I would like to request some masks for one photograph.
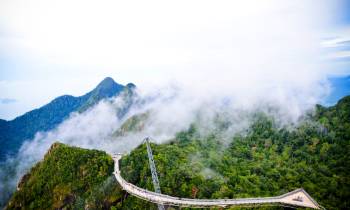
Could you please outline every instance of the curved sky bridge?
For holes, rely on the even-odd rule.
[[[114,160],[115,164],[115,168],[114,175],[116,179],[123,189],[132,195],[144,200],[157,204],[159,209],[164,209],[164,206],[175,206],[197,208],[223,207],[242,206],[284,206],[300,208],[299,207],[318,209],[325,209],[321,206],[314,200],[311,197],[306,191],[301,188],[285,194],[279,196],[271,197],[252,198],[230,199],[195,199],[183,198],[175,197],[147,190],[136,186],[128,182],[122,178],[119,167],[119,161],[123,155],[117,154],[112,156]]]

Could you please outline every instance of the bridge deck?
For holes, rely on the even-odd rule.
[[[115,169],[114,174],[116,179],[123,189],[132,195],[144,200],[154,203],[173,206],[190,207],[194,208],[213,207],[244,206],[267,205],[278,205],[282,206],[303,207],[311,208],[316,209],[321,209],[321,206],[315,201],[302,189],[298,189],[280,196],[273,197],[255,198],[229,199],[198,199],[180,198],[153,192],[136,186],[128,182],[123,179],[120,173],[119,166],[119,160],[121,159],[121,155],[114,155],[113,158],[115,162]]]

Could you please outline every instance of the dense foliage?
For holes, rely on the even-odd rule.
[[[115,137],[118,137],[123,136],[126,134],[128,134],[134,132],[142,131],[143,127],[144,129],[144,124],[147,120],[149,117],[150,113],[148,112],[145,113],[134,115],[129,118],[124,122],[120,128],[115,131],[112,135]]]
[[[279,195],[295,189],[302,187],[323,206],[328,209],[348,209],[350,205],[349,201],[350,195],[350,145],[350,97],[346,97],[339,102],[337,106],[327,108],[318,106],[315,117],[310,120],[306,120],[295,129],[277,128],[274,124],[273,119],[263,114],[258,113],[247,135],[237,135],[232,138],[232,144],[225,146],[215,132],[204,138],[197,135],[196,126],[192,126],[188,131],[179,133],[174,140],[167,144],[159,145],[153,145],[154,157],[159,174],[162,193],[181,197],[204,198],[233,198],[259,196],[270,196]],[[122,170],[124,178],[137,185],[152,190],[152,182],[147,157],[146,149],[143,144],[122,160]],[[125,203],[126,209],[155,208],[155,206],[135,198],[129,198]]]
[[[198,130],[198,125],[194,124],[186,131],[178,133],[175,138],[165,144],[158,145],[152,144],[153,153],[159,175],[161,191],[165,194],[181,197],[194,198],[232,198],[279,195],[295,189],[302,187],[320,204],[328,209],[349,209],[350,187],[350,179],[348,174],[350,170],[350,97],[344,97],[336,106],[327,108],[317,105],[316,113],[293,128],[278,127],[273,118],[260,112],[256,114],[250,127],[246,133],[232,136],[230,143],[223,143],[220,137],[220,130],[215,130],[210,135],[200,136]],[[129,195],[121,190],[113,178],[108,178],[112,171],[112,160],[102,152],[67,147],[62,145],[48,153],[43,162],[35,166],[20,186],[20,190],[12,197],[9,207],[19,209],[19,205],[42,209],[66,207],[70,208],[83,206],[93,209],[109,208],[114,209],[157,209],[157,206]],[[121,160],[121,170],[124,178],[140,187],[153,190],[152,182],[145,145],[141,145]],[[130,128],[140,124],[133,119],[127,123]]]
[[[128,91],[134,87],[133,83],[125,86],[115,83],[112,78],[105,78],[96,88],[83,96],[77,97],[66,95],[56,98],[48,104],[38,109],[36,109],[16,118],[11,121],[0,120],[0,142],[2,146],[0,148],[0,161],[5,159],[6,155],[14,154],[21,146],[24,140],[32,139],[37,132],[42,131],[47,131],[52,129],[69,117],[70,113],[77,111],[79,112],[84,111],[95,104],[102,99],[111,97],[120,93],[124,90]]]
[[[68,209],[101,208],[107,208],[119,199],[121,194],[112,175],[114,164],[113,159],[104,152],[95,150],[89,150],[73,147],[69,147],[63,144],[55,143],[51,147],[44,160],[31,169],[30,173],[24,176],[18,186],[19,190],[14,195],[8,204],[7,209]],[[115,193],[107,193],[112,191]]]

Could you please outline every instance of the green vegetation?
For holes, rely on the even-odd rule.
[[[206,137],[199,136],[197,129],[198,125],[194,124],[186,131],[178,133],[175,138],[168,143],[159,145],[151,144],[159,176],[162,193],[180,197],[195,198],[231,198],[279,195],[295,189],[302,187],[320,204],[328,209],[348,209],[350,205],[350,179],[348,174],[350,169],[350,97],[344,97],[336,106],[328,108],[317,106],[316,113],[301,123],[295,128],[280,128],[276,126],[273,118],[261,113],[256,114],[248,133],[232,136],[230,144],[223,144],[220,137],[220,130],[216,130]],[[36,165],[20,185],[20,190],[15,193],[9,204],[8,209],[19,208],[38,208],[43,209],[64,208],[71,209],[85,206],[91,209],[158,209],[155,205],[128,195],[120,189],[114,179],[110,177],[113,169],[113,162],[105,153],[94,150],[86,150],[55,144],[42,162]],[[126,180],[146,189],[153,190],[152,182],[145,145],[141,145],[128,155],[122,158],[121,163],[122,175]],[[129,124],[134,125],[140,123],[130,119]]]
[[[149,117],[150,112],[148,112],[140,114],[136,115],[135,115],[126,120],[118,130],[113,133],[113,136],[117,137],[119,136],[123,136],[127,133],[135,132],[140,131],[144,128],[144,123]]]
[[[83,209],[86,207],[93,209],[109,208],[112,204],[120,199],[118,196],[122,195],[112,176],[114,165],[113,159],[104,152],[95,150],[88,150],[74,147],[70,147],[59,143],[55,143],[50,148],[43,161],[34,166],[28,174],[23,177],[19,185],[19,190],[15,192],[6,209]]]
[[[158,145],[152,145],[160,181],[162,193],[181,197],[198,198],[233,198],[259,196],[270,196],[279,195],[295,189],[302,187],[322,205],[328,209],[348,209],[350,205],[349,201],[350,195],[350,181],[348,173],[350,168],[350,97],[346,97],[339,102],[337,106],[326,108],[318,106],[316,116],[311,120],[306,120],[295,129],[277,128],[271,118],[262,114],[257,115],[247,135],[237,135],[232,138],[232,143],[228,146],[222,145],[217,132],[204,138],[199,136],[194,125],[187,131],[178,133],[175,139],[168,144]],[[139,186],[153,190],[145,145],[143,145],[133,151],[121,161],[122,175],[129,181]],[[126,209],[155,208],[153,205],[135,198],[126,201]]]

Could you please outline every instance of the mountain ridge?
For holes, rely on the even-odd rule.
[[[7,155],[12,155],[17,152],[24,140],[34,138],[35,133],[42,131],[47,131],[52,129],[69,117],[72,112],[83,112],[99,102],[100,100],[113,97],[118,95],[125,90],[131,90],[130,85],[126,86],[116,83],[111,77],[107,77],[99,83],[94,89],[85,94],[80,96],[64,95],[57,97],[47,104],[32,110],[10,121],[0,120],[0,142],[3,146],[0,149],[0,161],[6,158]],[[134,89],[136,86],[132,86]]]

